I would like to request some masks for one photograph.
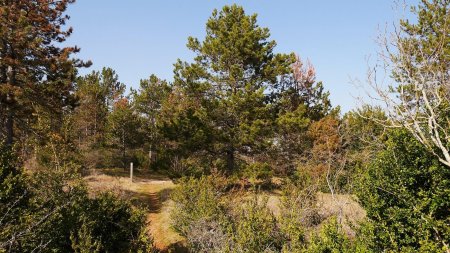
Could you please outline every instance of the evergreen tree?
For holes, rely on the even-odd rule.
[[[74,119],[77,126],[77,133],[79,146],[85,149],[94,148],[98,148],[104,145],[107,120],[109,113],[113,111],[113,105],[122,97],[125,90],[125,85],[119,82],[117,73],[110,68],[103,68],[101,72],[95,71],[83,77],[78,78],[77,82],[76,93],[75,93],[79,101],[79,106],[75,109]]]
[[[132,90],[133,103],[133,107],[140,119],[142,129],[138,129],[142,132],[144,138],[143,143],[145,147],[144,147],[149,153],[149,158],[152,162],[157,154],[153,152],[161,149],[161,145],[163,138],[158,128],[158,119],[162,109],[163,103],[168,97],[171,91],[171,86],[164,80],[159,79],[156,75],[152,75],[147,79],[140,80],[140,86],[138,90]]]
[[[314,66],[308,62],[306,64],[297,56],[295,61],[291,66],[291,70],[289,74],[283,76],[280,82],[275,85],[271,91],[272,108],[275,133],[275,139],[273,147],[273,160],[277,162],[277,166],[283,173],[292,171],[298,161],[312,146],[312,140],[309,140],[307,133],[308,126],[315,121],[319,121],[324,117],[332,112],[329,97],[329,93],[324,91],[322,82],[316,82],[316,74]]]
[[[125,90],[125,85],[119,81],[118,75],[110,68],[104,68],[100,71],[93,71],[85,76],[78,78],[75,94],[78,100],[78,105],[71,117],[73,124],[73,138],[82,156],[83,165],[88,168],[106,166],[111,166],[108,145],[108,119],[114,108],[114,104],[122,98]]]
[[[265,91],[277,82],[280,76],[289,72],[289,67],[293,59],[292,55],[277,54],[273,52],[276,45],[275,41],[269,39],[269,29],[258,27],[256,14],[247,16],[242,7],[233,5],[223,7],[221,11],[214,10],[206,25],[206,38],[201,42],[196,38],[189,37],[187,47],[196,54],[193,64],[179,61],[175,64],[175,78],[174,83],[176,95],[190,105],[191,111],[186,118],[197,121],[198,129],[205,131],[201,139],[208,142],[205,148],[210,153],[218,155],[225,163],[225,167],[230,171],[235,170],[237,158],[254,154],[269,145],[268,140],[270,133],[269,101]],[[178,121],[172,118],[168,123]],[[173,112],[172,117],[180,117]],[[165,127],[174,127],[171,123]],[[181,142],[190,140],[176,140]]]
[[[142,142],[140,127],[140,122],[138,117],[134,111],[131,104],[127,98],[122,98],[115,103],[113,110],[108,116],[108,124],[107,128],[108,138],[108,144],[112,147],[118,149],[120,152],[122,167],[126,169],[127,163],[127,150],[135,147]]]
[[[72,54],[80,50],[76,47],[58,47],[58,43],[63,43],[72,32],[72,28],[64,29],[69,16],[63,15],[68,5],[74,2],[74,0],[31,1],[27,0],[1,0],[0,5],[0,36],[1,40],[0,47],[0,131],[1,137],[5,139],[7,145],[12,145],[15,139],[29,132],[33,127],[39,117],[49,117],[50,130],[58,132],[64,112],[74,106],[75,100],[73,96],[74,81],[77,67],[86,66],[87,64],[79,60],[71,58]]]
[[[20,169],[16,167],[17,163],[10,148],[0,144],[0,229],[0,250],[3,248],[8,248],[17,247],[18,242],[13,238],[22,228],[20,220],[28,208],[28,204],[29,194],[26,185],[26,178]]]
[[[405,32],[405,36],[400,39],[400,45],[403,47],[402,52],[410,54],[409,58],[399,54],[395,59],[397,61],[412,60],[416,62],[410,62],[409,67],[413,68],[418,63],[428,61],[435,61],[433,63],[435,70],[441,73],[446,73],[448,79],[448,71],[450,64],[450,24],[449,20],[450,16],[450,1],[446,0],[421,0],[418,6],[411,7],[412,13],[417,16],[417,22],[412,22],[406,19],[400,21],[401,30]],[[407,73],[408,69],[404,69],[403,75]]]

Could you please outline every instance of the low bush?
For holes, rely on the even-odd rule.
[[[142,210],[134,208],[129,201],[122,200],[109,193],[102,194],[93,198],[89,197],[87,188],[77,174],[71,172],[72,168],[61,168],[54,170],[43,169],[33,173],[28,176],[18,169],[10,153],[2,149],[0,153],[0,207],[1,211],[0,222],[0,252],[124,252],[150,252],[152,248],[151,241],[145,233],[145,216]]]
[[[187,239],[189,249],[193,252],[246,252],[250,253],[273,252],[355,252],[350,249],[356,249],[356,244],[349,240],[335,219],[321,225],[323,219],[319,217],[315,205],[315,198],[312,188],[301,189],[293,184],[286,186],[284,197],[281,206],[282,210],[279,217],[274,215],[267,205],[267,199],[256,193],[242,194],[238,205],[232,205],[224,191],[223,183],[219,177],[205,176],[198,179],[192,178],[181,178],[178,188],[173,191],[172,198],[175,202],[175,207],[172,214],[174,228]]]
[[[188,239],[189,247],[196,252],[203,252],[220,251],[225,245],[222,243],[228,241],[227,232],[228,222],[224,208],[220,201],[221,192],[214,186],[213,180],[209,177],[204,176],[198,179],[192,178],[184,178],[180,180],[179,185],[172,193],[172,198],[175,202],[174,210],[172,214],[172,218],[174,222],[173,226],[175,230]]]
[[[233,252],[278,252],[281,250],[283,243],[283,237],[273,214],[267,207],[267,198],[258,199],[258,195],[254,195],[251,199],[246,201],[238,208],[237,213],[233,218],[233,229],[231,236],[233,239]]]
[[[273,171],[269,164],[267,163],[255,162],[246,166],[245,167],[243,171],[243,177],[249,180],[251,184],[255,185],[259,183],[263,185],[266,184],[270,183],[270,181],[272,177]]]

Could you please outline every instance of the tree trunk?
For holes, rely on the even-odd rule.
[[[6,136],[6,145],[8,146],[12,146],[14,141],[14,110],[14,98],[13,94],[9,93],[6,96],[6,103],[8,104],[6,112],[7,116],[5,124]],[[16,71],[13,67],[8,67],[9,77],[8,84],[13,87],[16,86]]]
[[[231,147],[226,151],[226,159],[227,169],[228,173],[232,173],[234,171],[235,161],[234,149],[235,148]]]
[[[6,136],[6,145],[9,147],[13,145],[14,127],[14,114],[12,110],[7,110],[7,116],[5,124]]]
[[[122,161],[124,170],[126,171],[127,169],[125,158],[126,157],[125,142],[125,130],[126,129],[122,128]]]

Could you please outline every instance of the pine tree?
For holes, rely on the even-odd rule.
[[[140,122],[138,117],[134,111],[132,107],[132,103],[125,97],[118,100],[115,104],[112,112],[108,116],[108,124],[107,128],[108,138],[108,143],[111,147],[116,148],[120,151],[122,159],[121,160],[123,168],[126,168],[127,160],[127,150],[135,147],[142,142],[140,128]]]
[[[1,137],[6,139],[6,145],[12,145],[14,140],[31,129],[39,116],[52,118],[50,129],[56,131],[61,123],[62,114],[73,106],[75,101],[73,94],[74,81],[77,67],[85,66],[89,64],[70,57],[80,49],[76,47],[58,47],[58,43],[63,43],[72,32],[72,28],[64,29],[69,16],[63,15],[68,5],[74,2],[74,0],[38,0],[34,1],[24,0],[1,0],[0,5],[0,114]]]
[[[315,69],[311,63],[307,62],[306,65],[297,55],[296,60],[292,65],[290,73],[283,76],[280,82],[276,84],[271,92],[271,99],[276,141],[273,147],[273,160],[277,162],[277,167],[283,172],[288,172],[296,167],[300,156],[304,156],[306,151],[312,148],[312,142],[307,136],[307,131],[308,127],[312,122],[321,120],[324,117],[332,112],[329,97],[329,92],[325,92],[322,82],[316,82],[316,74]]]
[[[142,129],[139,130],[143,133],[144,140],[144,147],[149,153],[149,157],[150,161],[153,161],[156,154],[154,152],[160,149],[163,138],[158,128],[158,119],[161,112],[163,103],[169,97],[171,90],[171,86],[164,80],[159,79],[156,75],[152,75],[147,79],[140,80],[140,86],[138,90],[132,90],[133,104],[135,112],[139,117]]]
[[[400,28],[406,34],[400,40],[399,46],[404,47],[401,51],[412,55],[408,57],[398,55],[396,61],[413,60],[418,62],[411,62],[409,67],[413,67],[418,63],[433,60],[437,71],[448,74],[448,69],[450,65],[450,7],[450,1],[446,0],[421,0],[419,6],[412,6],[412,13],[417,16],[417,22],[412,22],[406,19],[400,21]]]
[[[104,145],[107,120],[109,113],[113,111],[113,105],[120,99],[121,99],[125,90],[125,85],[118,80],[118,75],[110,68],[103,68],[101,72],[95,71],[83,77],[78,78],[77,82],[76,93],[75,93],[79,101],[79,106],[76,108],[74,116],[77,127],[78,142],[80,147],[89,148],[99,147]]]
[[[268,29],[259,27],[257,23],[257,15],[246,15],[242,7],[234,5],[223,7],[221,11],[214,10],[206,25],[206,36],[202,42],[195,38],[189,37],[187,47],[196,54],[193,64],[179,61],[175,64],[175,78],[174,83],[176,95],[190,105],[191,111],[183,118],[194,120],[199,127],[195,129],[203,131],[201,139],[209,141],[204,147],[208,152],[219,155],[225,163],[225,167],[230,171],[234,170],[236,166],[236,157],[246,156],[255,154],[269,145],[268,140],[270,133],[269,101],[266,91],[277,82],[280,76],[289,72],[289,67],[293,60],[292,55],[278,54],[273,52],[277,42],[269,39],[270,34]],[[176,118],[179,114],[173,113]]]

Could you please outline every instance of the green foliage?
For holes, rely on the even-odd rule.
[[[329,97],[329,92],[324,92],[323,82],[316,82],[316,74],[313,65],[307,62],[306,66],[299,56],[296,56],[295,60],[291,66],[291,71],[289,71],[287,75],[284,75],[280,82],[274,85],[271,96],[277,113],[281,115],[294,112],[300,109],[303,115],[308,119],[316,121],[331,113],[332,111],[331,103]]]
[[[196,252],[224,252],[229,242],[228,228],[230,224],[221,201],[220,200],[220,192],[214,180],[210,177],[204,176],[198,179],[190,178],[182,178],[179,185],[172,194],[172,198],[175,202],[175,207],[172,213],[172,217],[174,221],[173,227],[182,235],[186,237],[189,245],[190,249]]]
[[[450,185],[448,168],[442,164],[408,133],[404,130],[398,130],[391,133],[384,149],[370,165],[359,188],[358,195],[362,205],[366,209],[368,218],[373,224],[373,241],[375,246],[374,250],[388,250],[409,252],[422,249],[426,250],[436,249],[436,252],[442,252],[445,246],[449,244],[450,232],[448,225],[450,214]]]
[[[159,125],[161,125],[161,110],[165,101],[167,101],[172,90],[172,87],[164,80],[160,79],[154,75],[152,75],[147,79],[140,80],[140,85],[138,90],[131,89],[132,107],[134,113],[137,117],[138,124],[135,126],[140,128],[135,131],[140,133],[134,137],[139,139],[137,147],[142,151],[136,153],[140,156],[135,157],[135,162],[140,165],[141,168],[150,168],[154,169],[159,168],[167,169],[171,167],[167,165],[169,163],[168,154],[167,155],[163,134]]]
[[[117,162],[117,157],[123,154],[110,147],[117,143],[116,134],[116,128],[112,128],[110,116],[114,110],[116,105],[123,97],[125,90],[125,85],[119,81],[119,78],[115,71],[110,68],[103,68],[102,71],[94,71],[84,76],[77,79],[76,95],[79,101],[79,105],[72,114],[73,130],[73,138],[80,153],[83,166],[88,168],[109,167],[114,167],[123,166],[123,163]]]
[[[86,189],[81,183],[79,177],[72,173],[70,168],[61,168],[57,170],[47,169],[42,169],[37,173],[33,173],[33,177],[28,182],[31,196],[24,226],[30,230],[25,233],[21,239],[21,243],[24,251],[31,251],[42,243],[45,244],[45,248],[57,252],[69,251],[71,245],[70,236],[73,231],[77,229],[78,219],[83,212],[83,205],[88,202],[87,193]]]
[[[127,155],[127,150],[134,148],[141,144],[142,138],[142,133],[139,131],[140,127],[140,121],[138,117],[134,112],[132,105],[126,98],[122,98],[115,103],[112,111],[108,116],[107,120],[108,132],[108,145],[120,151],[116,154],[120,157],[121,155],[121,167],[127,168],[128,164]],[[129,130],[133,129],[133,131]]]
[[[273,171],[269,164],[267,163],[258,162],[254,162],[244,168],[243,173],[244,178],[248,179],[253,185],[260,183],[265,184],[270,182],[273,172]]]
[[[316,226],[322,222],[323,218],[319,215],[316,200],[317,184],[311,180],[310,176],[306,175],[301,177],[295,177],[291,180],[288,180],[283,187],[280,202],[280,206],[281,211],[279,219],[280,229],[284,235],[285,241],[282,252],[301,252],[308,245],[307,232],[313,230]]]
[[[172,215],[174,222],[174,228],[186,237],[190,250],[197,252],[345,252],[368,252],[363,241],[351,241],[344,233],[341,226],[336,219],[331,219],[325,223],[321,224],[322,220],[317,213],[315,198],[316,191],[311,187],[300,188],[292,184],[284,189],[284,197],[280,206],[282,214],[276,217],[268,207],[268,199],[258,194],[253,194],[241,196],[231,202],[224,193],[225,188],[219,177],[211,177],[191,178],[182,178],[179,187],[173,191],[172,199],[176,202]],[[307,232],[318,230],[318,234],[313,233],[309,237]]]
[[[348,143],[349,149],[359,154],[362,152],[367,151],[373,153],[379,149],[385,139],[385,129],[379,122],[386,122],[387,118],[382,108],[365,105],[361,108],[346,113],[343,118],[343,126],[345,129],[346,140]]]
[[[41,248],[49,252],[92,252],[96,250],[100,252],[124,252],[130,250],[134,252],[143,249],[151,250],[151,243],[148,238],[143,236],[146,218],[143,211],[132,207],[131,203],[120,199],[110,194],[103,194],[90,199],[86,188],[79,177],[72,173],[70,168],[54,170],[47,170],[43,169],[27,178],[20,170],[16,169],[16,165],[9,152],[3,150],[0,154],[1,184],[1,204],[2,218],[0,222],[0,251],[7,248],[9,252],[30,252]]]
[[[410,10],[416,17],[416,21],[401,20],[400,25],[393,48],[387,47],[389,71],[395,81],[386,92],[392,92],[388,96],[397,98],[388,102],[391,120],[395,126],[403,126],[411,132],[417,140],[425,146],[448,167],[450,167],[449,141],[450,123],[448,119],[450,115],[449,83],[450,37],[448,31],[450,27],[448,20],[449,16],[450,2],[446,0],[422,0]],[[382,100],[389,101],[386,96]]]
[[[295,110],[291,111],[283,112],[279,115],[276,122],[280,132],[288,134],[293,132],[294,131],[299,130],[303,130],[304,131],[308,126],[311,120],[306,115],[306,110],[305,106],[301,105],[302,106],[298,106]]]
[[[107,116],[112,110],[115,103],[122,97],[125,90],[125,85],[119,82],[117,73],[110,68],[103,68],[101,72],[95,71],[77,79],[76,93],[75,93],[79,100],[79,104],[74,113],[74,119],[76,127],[78,145],[83,149],[101,148],[105,143],[105,136],[107,124]]]
[[[448,11],[450,6],[450,2],[446,0],[421,0],[417,6],[411,7],[411,12],[417,16],[417,22],[412,22],[407,19],[400,21],[401,28],[408,36],[402,39],[401,43],[413,57],[407,59],[413,59],[419,63],[426,60],[430,56],[434,57],[438,56],[434,65],[433,68],[439,72],[443,73],[447,73],[450,60],[450,38],[448,35],[448,30],[450,29],[450,25],[448,21]],[[437,49],[443,51],[437,54],[436,53]],[[415,63],[411,62],[411,68]],[[400,57],[395,60],[402,60]],[[402,74],[400,72],[394,74]]]
[[[316,82],[316,76],[314,67],[309,62],[305,65],[298,55],[291,66],[289,73],[285,75],[272,87],[270,96],[271,102],[271,111],[273,114],[274,133],[275,141],[272,150],[272,156],[278,164],[279,172],[286,174],[291,174],[295,169],[299,160],[302,156],[306,156],[307,151],[313,146],[311,140],[307,135],[308,128],[313,122],[321,119],[332,112],[329,97],[329,93],[324,91],[322,82]]]
[[[203,162],[204,158],[212,160],[211,156],[206,153],[207,148],[213,137],[210,127],[207,123],[207,115],[205,109],[197,106],[197,102],[190,98],[181,95],[176,90],[164,101],[162,110],[157,123],[158,127],[163,135],[166,142],[164,148],[159,154],[160,158],[157,165],[167,169],[171,169],[174,174],[183,175],[190,175],[190,173],[186,173],[186,160],[189,165],[191,161],[198,161]],[[203,167],[209,163],[197,163],[194,167]],[[193,168],[190,164],[188,167]]]
[[[134,110],[139,116],[141,122],[139,131],[143,132],[142,137],[144,139],[142,144],[145,151],[149,151],[161,153],[164,148],[162,144],[163,138],[162,134],[157,124],[158,118],[164,101],[168,99],[172,88],[166,81],[160,79],[154,75],[152,75],[147,79],[141,80],[139,90],[131,90],[133,101],[133,106]],[[155,163],[157,159],[153,159],[151,162]]]
[[[259,199],[257,195],[256,195],[241,205],[234,220],[234,229],[232,235],[234,246],[234,252],[247,252],[251,253],[264,252],[275,252],[280,250],[283,243],[282,236],[279,230],[278,225],[272,213],[267,207],[267,199]]]
[[[314,253],[369,253],[374,252],[367,245],[368,242],[363,238],[356,238],[350,239],[345,233],[341,224],[340,224],[335,216],[333,216],[324,221],[320,226],[320,230],[312,233],[310,241],[304,249],[300,251],[295,251],[293,252]]]
[[[176,206],[173,213],[174,227],[181,235],[186,236],[189,234],[190,225],[202,219],[209,221],[215,220],[219,222],[224,219],[224,211],[219,199],[220,193],[214,186],[211,178],[204,176],[198,179],[190,178],[182,178],[179,183],[179,187],[176,188],[172,194],[172,198],[175,202]]]
[[[221,157],[226,163],[224,168],[230,172],[235,169],[240,154],[251,154],[267,148],[271,128],[269,108],[267,97],[264,93],[272,84],[276,83],[279,76],[288,72],[292,56],[273,53],[276,43],[269,39],[269,29],[257,26],[256,15],[246,15],[242,7],[233,5],[223,7],[221,11],[215,10],[206,25],[206,38],[201,42],[195,38],[189,37],[187,47],[196,54],[193,64],[178,61],[175,65],[174,92],[173,97],[163,110],[165,115],[163,130],[166,136],[176,144],[176,148],[184,147],[180,153],[184,156],[195,156],[196,151],[202,155],[206,153]]]
[[[341,227],[336,218],[332,218],[325,222],[322,226],[320,232],[312,236],[311,242],[305,252],[310,253],[326,253],[324,252],[336,253],[353,252],[350,247],[350,243],[348,239],[344,235]]]
[[[152,252],[152,242],[144,228],[146,219],[143,211],[109,193],[91,196],[78,173],[83,168],[127,166],[131,160],[138,167],[167,169],[172,176],[190,175],[195,177],[183,178],[171,196],[176,204],[172,214],[175,230],[186,238],[191,251],[199,252],[448,252],[450,243],[450,171],[433,156],[432,145],[427,149],[403,129],[387,132],[376,121],[390,122],[380,108],[367,106],[339,117],[339,108],[332,109],[328,93],[316,78],[314,67],[291,54],[275,53],[276,42],[270,39],[269,29],[258,26],[256,14],[248,15],[241,6],[233,5],[214,10],[206,25],[206,36],[202,41],[189,36],[187,46],[195,55],[191,63],[178,60],[174,65],[174,82],[169,83],[153,75],[141,81],[139,89],[124,97],[125,85],[119,82],[117,74],[110,67],[76,79],[76,68],[88,65],[70,57],[78,48],[59,48],[57,42],[64,42],[71,32],[61,30],[68,18],[62,14],[73,0],[51,1],[46,5],[35,1],[18,0],[3,3],[0,9],[0,70],[0,139],[5,139],[9,148],[0,147],[0,252]],[[406,90],[406,107],[418,108],[415,112],[419,117],[424,106],[417,89],[410,89],[421,64],[431,61],[428,72],[445,80],[448,76],[449,57],[448,14],[449,1],[423,0],[413,11],[418,17],[418,23],[401,20],[401,28],[405,36],[400,38],[401,53],[391,56],[393,63],[401,67],[392,74],[397,81],[407,73],[413,76],[397,87]],[[367,212],[367,220],[359,229],[357,238],[350,241],[335,217],[324,222],[317,209],[316,196],[318,191],[352,191],[355,180],[360,180],[356,193]],[[254,192],[236,193],[234,179],[203,175],[219,170],[253,185],[270,182],[275,171],[291,177],[283,187],[279,213],[277,217],[269,210],[267,200]],[[448,98],[447,86],[440,85],[432,99],[438,101],[436,122],[428,123],[437,136],[446,133],[449,124],[448,101],[441,102],[437,95]],[[33,156],[39,164],[37,172],[23,173],[11,149],[13,142],[17,142],[23,159]],[[240,201],[231,202],[225,190]],[[427,122],[417,127],[426,129]]]
[[[0,251],[4,248],[14,246],[16,242],[12,240],[12,235],[17,234],[21,223],[20,219],[25,213],[28,206],[28,200],[29,196],[27,192],[26,183],[26,179],[21,170],[16,167],[17,162],[14,158],[11,149],[1,145],[0,148],[0,229]]]
[[[43,134],[40,136],[47,136],[39,142],[34,144],[36,148],[34,156],[29,159],[33,162],[30,167],[35,169],[44,168],[52,168],[62,170],[66,168],[71,168],[72,172],[82,172],[82,157],[76,145],[74,132],[71,124],[73,123],[69,115],[65,115],[61,120],[61,127],[59,131],[47,135]],[[50,121],[44,120],[40,123],[44,126]]]
[[[95,253],[99,253],[102,247],[101,243],[93,238],[91,229],[89,227],[86,223],[87,222],[82,222],[82,224],[79,230],[77,233],[73,233],[70,235],[70,239],[72,243],[72,249],[73,249],[75,253],[88,253],[90,252]]]
[[[100,241],[104,251],[109,252],[117,251],[118,252],[123,252],[132,248],[135,243],[139,242],[141,232],[145,226],[146,220],[145,213],[141,210],[132,207],[131,203],[120,199],[109,193],[105,193],[89,201],[89,203],[85,208],[84,212],[88,219],[94,223],[90,226],[93,237]]]
[[[349,192],[353,192],[356,182],[358,182],[361,175],[365,173],[365,168],[371,160],[375,159],[377,154],[383,147],[387,137],[387,129],[380,123],[385,122],[387,123],[387,117],[382,108],[365,105],[361,108],[348,112],[343,116],[341,126],[342,137],[345,144],[346,156],[347,163],[340,179],[342,188]]]
[[[5,214],[7,213],[7,208],[16,201],[22,198],[26,201],[25,194],[26,190],[25,181],[25,177],[20,169],[16,167],[17,162],[13,155],[12,151],[8,148],[6,146],[0,145],[0,189],[1,211],[0,213]],[[20,205],[20,201],[15,205]]]

